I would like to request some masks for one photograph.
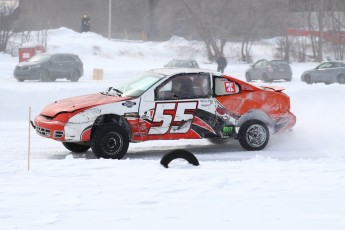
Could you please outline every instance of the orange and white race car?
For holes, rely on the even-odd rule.
[[[131,143],[153,140],[199,139],[206,138],[215,144],[230,138],[238,139],[241,146],[247,150],[262,150],[267,144],[271,134],[287,131],[291,130],[296,121],[295,115],[290,112],[290,98],[282,92],[285,88],[277,87],[258,87],[221,73],[198,69],[174,69],[162,68],[145,72],[138,76],[131,78],[129,82],[117,87],[110,87],[104,92],[65,99],[57,101],[45,107],[41,113],[34,119],[34,127],[39,135],[59,141],[69,150],[73,152],[84,152],[91,148],[96,157],[120,159],[126,154],[130,141]]]

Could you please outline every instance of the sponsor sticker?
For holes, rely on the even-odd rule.
[[[235,83],[233,82],[224,82],[225,90],[225,92],[229,93],[233,93],[237,92],[235,90]]]

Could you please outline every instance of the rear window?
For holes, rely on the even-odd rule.
[[[283,60],[272,60],[271,63],[275,65],[289,65],[289,63],[287,61]]]

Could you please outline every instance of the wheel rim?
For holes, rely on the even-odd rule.
[[[266,129],[262,126],[257,124],[254,124],[249,127],[246,132],[246,140],[248,144],[252,147],[258,147],[262,146],[265,142],[267,138],[267,133]]]
[[[110,155],[114,155],[121,151],[121,150],[123,146],[123,139],[121,135],[119,133],[115,132],[111,132],[104,136],[102,143],[102,146],[105,152]]]

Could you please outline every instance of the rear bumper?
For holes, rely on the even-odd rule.
[[[292,77],[292,73],[290,72],[285,72],[287,71],[281,72],[275,71],[271,73],[270,74],[270,78],[273,79],[278,79],[276,80],[283,79],[290,79]]]
[[[293,128],[296,123],[296,117],[293,113],[289,112],[287,112],[287,113],[277,119],[276,120],[275,129],[275,133],[278,133],[287,132]]]

